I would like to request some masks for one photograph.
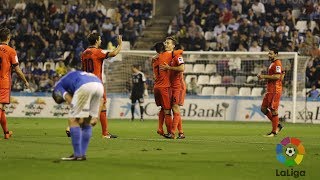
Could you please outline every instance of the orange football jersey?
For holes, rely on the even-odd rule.
[[[88,72],[95,74],[101,81],[102,79],[102,70],[103,60],[107,58],[108,58],[108,53],[105,52],[101,49],[92,47],[88,47],[82,54],[81,60],[82,62],[82,70]]]
[[[181,88],[184,84],[184,79],[183,72],[179,71],[170,70],[170,77],[171,87],[174,88]],[[182,65],[180,64],[184,64],[184,61],[182,56],[183,50],[176,50],[178,51],[174,51],[173,56],[174,56],[171,62],[170,66],[176,67]]]
[[[276,93],[281,93],[282,91],[282,79],[278,79],[280,80],[268,80],[267,85],[267,92]],[[277,59],[271,63],[268,69],[268,75],[281,74],[282,74],[283,71],[281,61],[278,59]]]
[[[153,62],[153,71],[155,78],[154,88],[155,87],[170,87],[170,81],[169,77],[170,75],[169,70],[164,70],[160,69],[160,66],[163,65],[168,64],[169,66],[172,59],[172,53],[170,52],[164,52],[158,55],[160,56]]]
[[[11,86],[11,70],[12,66],[15,66],[19,64],[17,55],[15,50],[9,46],[5,44],[0,44],[0,88],[10,88]]]

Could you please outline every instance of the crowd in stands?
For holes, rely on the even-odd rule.
[[[66,0],[59,1],[37,0],[31,0],[27,1],[21,0],[15,4],[10,4],[10,0],[0,0],[0,27],[5,26],[11,29],[12,33],[10,46],[16,49],[23,72],[27,75],[29,81],[32,87],[32,91],[50,91],[57,76],[61,76],[71,68],[79,69],[81,65],[80,55],[88,45],[86,38],[88,34],[95,31],[100,33],[102,38],[102,49],[112,49],[117,45],[116,34],[122,34],[125,41],[130,41],[133,46],[138,36],[140,36],[145,25],[145,21],[152,17],[152,5],[150,0],[133,0],[129,1],[125,0],[121,0],[117,7],[108,8],[104,5],[105,1],[101,0],[81,0],[74,0],[70,1]],[[18,90],[23,89],[21,83],[14,78],[13,89]],[[44,66],[46,62],[50,62],[49,66]],[[63,70],[59,72],[61,65]],[[46,68],[50,69],[49,73]]]
[[[174,35],[186,50],[197,51],[243,51],[256,52],[267,51],[271,47],[277,48],[280,51],[297,52],[301,55],[312,56],[307,69],[307,88],[314,84],[320,89],[320,51],[319,47],[320,39],[320,3],[316,1],[308,0],[298,6],[290,4],[287,0],[272,0],[263,2],[259,0],[223,0],[219,1],[199,0],[185,0],[185,5],[181,7],[169,26],[168,31],[168,35]]]
[[[320,4],[309,0],[300,8],[296,9],[285,0],[270,0],[270,3],[263,3],[258,0],[221,0],[216,4],[208,0],[186,0],[185,6],[180,8],[178,13],[174,18],[171,23],[168,30],[168,35],[175,35],[181,44],[188,50],[196,51],[200,50],[225,51],[249,51],[256,52],[268,50],[269,47],[277,47],[279,51],[299,51],[305,55],[310,54],[313,46],[319,45],[320,29]],[[296,29],[296,25],[299,20],[304,20],[308,21],[308,29],[301,30]],[[295,9],[295,15],[292,14]]]

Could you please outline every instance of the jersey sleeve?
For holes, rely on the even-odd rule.
[[[57,94],[61,95],[65,101],[65,96],[67,93],[67,92],[59,82],[54,89],[54,92]]]
[[[10,61],[10,62],[12,66],[17,66],[19,63],[16,51],[14,49],[11,54]]]
[[[97,55],[99,59],[103,60],[108,58],[108,54],[110,53],[104,50],[98,50],[97,53],[98,51]]]
[[[142,82],[146,82],[146,78],[144,74],[145,73],[141,73]]]
[[[173,63],[178,65],[176,66],[181,66],[179,65],[184,64],[184,61],[182,56],[178,56],[172,60],[176,61]]]
[[[280,61],[277,61],[275,64],[274,70],[274,74],[282,74],[283,69],[282,71],[282,65]]]

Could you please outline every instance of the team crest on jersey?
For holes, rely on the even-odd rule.
[[[276,71],[277,73],[281,73],[281,67],[280,66],[276,66]]]
[[[178,61],[180,64],[185,62],[183,60],[183,59],[184,58],[180,57],[179,56]]]

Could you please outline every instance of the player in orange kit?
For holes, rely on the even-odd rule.
[[[261,107],[261,111],[269,118],[272,123],[272,131],[265,136],[267,137],[272,137],[276,136],[278,132],[280,132],[283,127],[280,123],[279,125],[278,108],[280,103],[280,99],[282,94],[282,81],[284,74],[283,75],[283,70],[281,62],[281,60],[277,59],[278,51],[274,49],[271,49],[268,54],[269,59],[271,63],[268,69],[268,74],[266,75],[260,75],[262,74],[257,75],[257,76],[259,80],[263,79],[267,80],[267,91],[264,97]]]
[[[183,74],[184,68],[184,63],[182,55],[183,51],[180,46],[176,46],[176,40],[171,37],[167,37],[165,43],[166,51],[171,53],[172,55],[172,60],[170,64],[171,65],[167,64],[161,66],[162,69],[166,70],[170,70],[170,78],[172,94],[172,99],[171,97],[173,116],[173,122],[171,132],[172,133],[165,136],[168,138],[175,138],[175,132],[178,127],[179,132],[179,136],[176,138],[180,139],[184,139],[185,137],[184,133],[182,129],[182,119],[180,113],[180,108],[184,103],[185,96],[186,92],[186,86],[184,80]],[[178,50],[174,51],[175,48],[180,50]]]
[[[97,33],[92,33],[88,36],[89,46],[82,54],[81,60],[82,62],[82,70],[88,72],[95,74],[102,82],[102,72],[103,72],[102,68],[104,59],[105,59],[116,56],[120,51],[122,46],[122,37],[118,35],[118,45],[114,51],[108,53],[99,48],[101,44],[101,38],[99,34]],[[101,111],[100,116],[100,121],[102,128],[102,136],[105,138],[117,138],[117,136],[113,135],[108,132],[107,124],[108,124],[106,112],[106,105],[105,105],[107,100],[106,95],[106,91],[104,91],[104,93],[102,101],[102,107],[100,107]]]
[[[156,43],[155,48],[158,54],[157,56],[153,58],[153,64],[152,62],[155,83],[154,84],[154,93],[155,101],[157,106],[161,106],[161,109],[159,113],[159,123],[157,133],[163,136],[165,135],[164,131],[163,130],[163,123],[165,120],[165,122],[167,129],[167,133],[171,133],[171,126],[172,122],[171,111],[171,91],[170,86],[169,71],[161,69],[160,66],[165,64],[169,64],[173,56],[169,53],[164,52],[165,47],[164,46],[162,42],[158,42],[160,43]]]
[[[7,127],[7,121],[4,108],[5,104],[9,104],[10,102],[11,84],[11,69],[14,68],[14,69],[17,74],[24,82],[27,88],[29,88],[29,84],[26,79],[23,73],[19,67],[19,64],[17,54],[15,50],[9,46],[8,47],[8,42],[9,44],[11,38],[10,31],[8,28],[1,28],[0,31],[0,86],[0,123],[2,127],[4,134],[4,139],[8,139],[12,136],[12,131],[9,131]]]

